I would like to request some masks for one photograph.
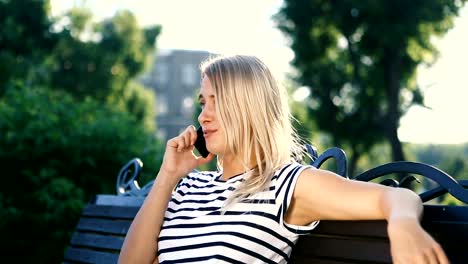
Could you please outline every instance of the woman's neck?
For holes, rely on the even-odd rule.
[[[232,177],[243,173],[249,170],[255,166],[253,162],[250,163],[247,169],[245,166],[244,166],[239,158],[231,156],[232,155],[224,155],[222,158],[223,175],[222,176],[223,180],[227,181],[228,180]]]

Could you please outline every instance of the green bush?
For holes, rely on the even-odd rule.
[[[14,262],[37,263],[60,263],[65,248],[75,227],[82,207],[95,193],[115,193],[116,177],[121,167],[129,160],[139,156],[145,164],[143,182],[153,178],[161,160],[161,146],[148,130],[132,115],[90,99],[80,102],[65,93],[39,88],[16,87],[8,90],[0,100],[0,168],[2,168],[0,190],[0,234],[0,248],[8,254],[17,254]]]

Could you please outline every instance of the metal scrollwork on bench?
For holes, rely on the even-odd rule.
[[[432,180],[439,184],[440,186],[420,194],[421,199],[425,202],[435,198],[448,192],[454,197],[461,201],[468,203],[468,190],[464,189],[468,187],[468,181],[464,180],[458,181],[446,173],[435,167],[422,163],[403,161],[398,162],[394,162],[382,165],[367,171],[355,177],[354,180],[365,181],[369,181],[378,177],[394,173],[407,173],[416,174]],[[402,179],[402,180],[399,184],[396,180],[392,180],[398,184],[396,186],[407,187],[412,180],[417,178],[409,176]]]
[[[422,163],[403,161],[399,162],[393,162],[385,164],[369,170],[353,178],[353,180],[368,181],[375,179],[379,177],[395,173],[416,174],[432,180],[441,186],[437,187],[419,194],[423,202],[429,201],[444,194],[449,193],[457,199],[468,204],[468,180],[462,180],[458,181],[446,173],[432,166]],[[322,155],[318,156],[316,148],[310,145],[306,145],[307,152],[311,155],[312,159],[310,164],[318,168],[328,159],[335,158],[337,169],[336,173],[347,178],[347,163],[346,156],[344,151],[336,147],[326,150]],[[405,177],[400,181],[393,179],[385,179],[379,183],[389,186],[409,188],[411,182],[415,181],[420,182],[416,177],[410,175]]]
[[[117,180],[116,189],[117,195],[122,196],[146,196],[148,193],[153,183],[153,180],[147,184],[142,188],[139,187],[137,180],[140,175],[143,165],[142,160],[135,158],[130,161],[124,166],[123,166],[118,175]]]
[[[310,165],[314,166],[314,167],[318,168],[326,161],[332,158],[336,159],[336,172],[337,174],[347,178],[347,160],[345,152],[341,149],[336,147],[328,148],[325,152],[318,156],[316,148],[310,144],[306,144],[306,149],[311,157],[311,161]]]
[[[419,194],[423,202],[431,200],[447,193],[449,193],[458,200],[468,204],[468,180],[462,180],[458,181],[446,173],[432,166],[422,163],[404,161],[399,162],[392,162],[376,167],[358,175],[351,179],[361,181],[370,181],[379,177],[396,173],[415,174],[430,179],[439,184],[439,186]],[[130,196],[143,197],[147,195],[154,181],[150,182],[141,188],[139,186],[137,180],[141,172],[143,165],[142,161],[138,158],[134,158],[123,167],[120,171],[117,178],[116,191],[119,196]],[[310,165],[319,168],[326,161],[333,158],[336,162],[336,173],[347,178],[347,160],[345,152],[342,149],[335,147],[328,149],[319,156],[317,150],[313,145],[306,144],[306,149],[311,158]],[[420,182],[415,176],[409,175],[398,181],[394,179],[386,179],[380,182],[381,184],[394,187],[400,187],[409,188],[411,183],[414,181]]]

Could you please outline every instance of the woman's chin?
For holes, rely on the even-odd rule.
[[[211,146],[212,145],[207,144],[206,147],[209,153],[211,153],[217,155],[217,153],[216,149]]]
[[[219,152],[215,150],[208,148],[207,147],[208,152],[215,155],[219,155]]]
[[[219,150],[219,148],[210,144],[206,144],[208,145],[206,146],[208,151],[209,152],[215,155],[221,155],[222,153],[223,152]]]

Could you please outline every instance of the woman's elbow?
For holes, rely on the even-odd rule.
[[[119,255],[118,262],[118,264],[131,264],[138,263],[159,264],[158,259],[156,255],[152,254],[150,254],[138,251],[136,248],[129,248],[124,245]]]
[[[416,193],[409,189],[401,188],[387,187],[384,193],[382,201],[382,206],[384,210],[387,219],[393,216],[398,215],[415,216],[419,218],[421,217],[423,209],[422,202],[420,198]]]
[[[140,256],[135,256],[137,255],[132,256],[128,256],[127,254],[121,252],[118,259],[118,264],[125,264],[142,263],[155,264],[159,264],[158,259],[156,256],[154,259],[150,258],[143,258]]]

